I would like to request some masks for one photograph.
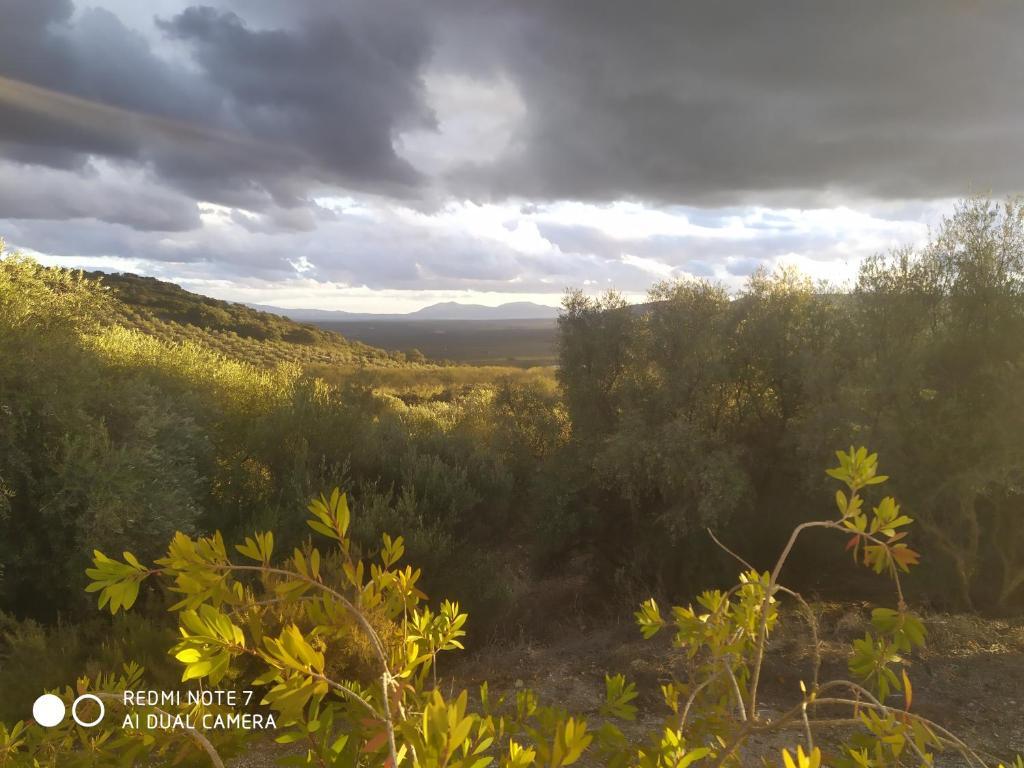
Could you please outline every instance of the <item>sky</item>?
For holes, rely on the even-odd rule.
[[[796,266],[814,278],[849,285],[863,257],[924,241],[960,197],[1024,193],[1023,3],[988,0],[718,0],[714,2],[590,0],[207,0],[0,0],[0,238],[49,264],[152,275],[222,299],[283,306],[400,313],[447,300],[492,304],[526,299],[556,306],[568,286],[596,292],[612,287],[637,300],[659,279],[708,278],[737,291],[757,267]]]

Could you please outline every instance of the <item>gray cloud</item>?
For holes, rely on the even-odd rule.
[[[153,164],[162,178],[198,197],[251,208],[303,205],[313,187],[329,185],[397,194],[468,194],[480,199],[634,199],[704,205],[815,203],[861,198],[936,198],[978,190],[1015,191],[1024,163],[1024,91],[1016,81],[1024,56],[1017,37],[1024,21],[1022,4],[920,0],[824,3],[814,0],[702,3],[599,0],[499,2],[446,0],[427,6],[407,0],[281,3],[222,0],[222,7],[186,6],[138,32],[104,9],[74,9],[70,0],[15,0],[0,29],[0,75],[57,92],[52,98],[0,91],[6,107],[0,131],[6,157],[70,168],[92,154]],[[437,128],[422,82],[427,71],[449,71],[485,82],[511,78],[526,109],[509,151],[491,160],[477,159],[440,178],[425,178],[395,149],[403,132]],[[178,60],[153,53],[156,39],[178,45]]]
[[[161,58],[154,53],[151,39],[127,27],[112,13],[103,9],[74,10],[69,0],[27,0],[15,3],[0,30],[0,104],[4,109],[0,138],[4,158],[60,168],[83,168],[91,155],[130,161],[153,168],[158,179],[200,199],[257,210],[308,205],[310,192],[325,186],[348,186],[408,195],[423,180],[413,167],[393,150],[393,137],[402,130],[431,127],[433,117],[423,98],[419,72],[429,55],[429,41],[415,5],[392,3],[387,8],[365,0],[345,3],[345,13],[278,29],[254,29],[235,13],[204,6],[189,7],[169,18],[154,19],[157,31],[184,49],[191,60]]]
[[[680,3],[576,0],[506,4],[492,1],[472,4],[471,18],[450,33],[451,67],[485,64],[513,76],[529,110],[516,150],[490,164],[464,167],[451,182],[480,195],[497,198],[512,193],[529,197],[608,199],[631,198],[709,205],[730,205],[740,202],[818,204],[829,198],[932,198],[961,195],[971,190],[1017,191],[1024,166],[1024,145],[1018,140],[1024,123],[1024,92],[1018,79],[1024,60],[1018,34],[1024,23],[1024,4],[919,0],[894,3],[883,0]]]
[[[879,221],[918,221],[926,201],[977,191],[1016,192],[1024,169],[1024,90],[1017,81],[1024,66],[1024,4],[985,0],[731,1],[693,3],[605,0],[436,0],[210,0],[210,6],[183,0],[75,0],[8,0],[0,27],[0,223],[8,240],[46,253],[130,257],[156,265],[186,265],[214,279],[302,277],[382,288],[553,291],[588,280],[638,291],[665,272],[738,276],[790,252],[810,261],[842,261],[887,244],[891,235]],[[634,200],[684,217],[697,229],[681,236],[670,227],[616,237],[583,221],[542,215],[548,202]],[[795,223],[791,211],[746,220],[742,237],[702,235],[698,227],[723,228],[751,206],[814,207],[848,204],[874,215],[870,237]],[[509,233],[479,234],[472,210],[451,218],[446,206],[459,199],[508,202]],[[365,217],[339,212],[325,198],[357,197],[378,215]],[[214,202],[229,209],[201,216],[199,202]],[[533,230],[513,237],[518,222],[526,222]]]
[[[409,3],[380,4],[366,1],[347,4],[344,16],[332,15],[303,23],[298,29],[252,30],[239,15],[205,6],[191,7],[169,20],[158,20],[157,24],[166,34],[189,44],[207,82],[218,89],[227,101],[232,120],[263,142],[292,146],[302,152],[287,159],[305,164],[308,178],[363,187],[391,186],[396,189],[418,184],[419,174],[394,152],[393,139],[399,131],[433,125],[433,116],[424,101],[419,73],[431,50],[417,9]],[[288,202],[307,190],[268,185],[276,197]]]
[[[12,219],[95,219],[106,223],[123,224],[133,229],[163,232],[182,232],[194,229],[200,225],[199,209],[195,201],[189,197],[160,185],[148,174],[129,168],[108,164],[99,167],[90,163],[75,171],[62,170],[11,162],[0,162],[0,212]]]
[[[4,23],[0,28],[0,100],[5,116],[0,123],[0,140],[5,156],[57,167],[81,166],[90,155],[141,160],[144,156],[149,129],[174,125],[166,120],[195,121],[213,104],[204,85],[186,72],[170,66],[153,56],[144,37],[123,26],[116,16],[103,9],[85,9],[75,18],[70,0],[36,0],[9,4],[4,11]]]

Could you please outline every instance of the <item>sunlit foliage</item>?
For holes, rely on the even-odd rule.
[[[180,663],[182,684],[196,679],[214,688],[229,676],[246,689],[258,689],[263,715],[275,718],[278,743],[303,745],[287,762],[294,765],[438,768],[567,767],[592,754],[615,768],[673,768],[745,765],[748,740],[801,725],[779,757],[784,768],[933,766],[939,752],[955,752],[970,766],[997,765],[915,709],[912,683],[901,655],[926,642],[924,627],[905,602],[900,578],[919,561],[907,538],[914,522],[893,498],[867,499],[865,493],[889,479],[878,471],[878,455],[852,446],[827,473],[839,483],[833,516],[802,522],[792,531],[771,570],[762,573],[720,545],[744,569],[731,589],[704,591],[693,604],[673,607],[666,617],[653,599],[643,602],[635,617],[646,639],[666,629],[688,661],[687,674],[661,685],[665,721],[651,733],[628,736],[621,726],[637,718],[639,689],[622,675],[606,675],[599,727],[584,717],[541,702],[529,688],[494,697],[485,681],[471,701],[469,691],[442,691],[435,673],[442,655],[463,649],[468,615],[447,599],[433,608],[420,588],[421,570],[405,563],[404,539],[384,534],[374,551],[363,558],[349,535],[354,516],[346,496],[337,489],[310,502],[308,525],[328,547],[302,547],[282,556],[271,532],[258,532],[230,548],[220,534],[195,538],[176,533],[165,554],[150,566],[126,551],[120,560],[95,551],[88,588],[112,614],[132,609],[145,583],[156,578],[175,596],[180,639],[168,652]],[[851,645],[848,678],[822,679],[815,615],[799,593],[781,583],[782,572],[801,534],[817,528],[847,538],[855,561],[893,580],[896,606],[872,611],[872,630]],[[104,725],[82,737],[74,724],[45,729],[22,722],[0,729],[0,765],[128,765],[147,754],[170,755],[191,747],[216,767],[224,765],[220,752],[238,747],[240,732],[152,730]],[[805,610],[812,630],[813,657],[791,705],[772,717],[758,707],[762,667],[785,602]],[[66,701],[87,690],[119,706],[121,692],[142,687],[142,669],[129,663],[121,675],[82,680],[62,693]],[[342,649],[361,642],[370,645],[369,668],[356,677],[338,678],[329,661]],[[827,746],[815,742],[821,726],[834,729]],[[191,707],[193,718],[212,712],[210,707]]]

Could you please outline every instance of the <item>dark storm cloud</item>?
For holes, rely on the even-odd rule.
[[[111,13],[102,9],[85,9],[75,18],[70,0],[37,0],[6,4],[0,31],[0,100],[5,118],[0,122],[0,142],[6,156],[58,167],[79,165],[89,155],[137,159],[144,153],[147,127],[160,124],[160,119],[198,120],[214,103],[200,82],[154,57],[145,38],[126,27]]]
[[[81,7],[76,14],[69,0],[25,0],[5,9],[0,32],[0,150],[7,159],[69,169],[84,167],[90,156],[128,160],[154,168],[158,178],[200,199],[259,210],[272,206],[301,207],[315,188],[342,185],[406,194],[422,181],[413,167],[395,153],[391,138],[402,129],[432,126],[432,115],[423,98],[419,73],[430,52],[427,34],[413,5],[387,4],[394,17],[373,2],[346,2],[344,12],[283,29],[251,29],[239,15],[197,5],[156,23],[165,35],[192,56],[192,61],[156,56],[150,39],[124,25],[111,11]]]
[[[519,2],[444,0],[428,6],[408,0],[277,3],[260,0],[189,6],[155,19],[145,33],[127,27],[114,13],[61,0],[17,0],[6,7],[0,37],[0,99],[4,106],[0,137],[5,157],[72,169],[91,154],[152,164],[161,178],[199,198],[255,209],[304,206],[313,189],[334,186],[404,195],[427,189],[481,198],[636,199],[715,206],[757,201],[820,203],[826,192],[834,197],[935,198],[978,190],[1013,191],[1024,168],[1024,91],[1018,77],[1024,62],[1024,3],[908,0],[670,3],[651,0],[526,0]],[[485,83],[508,77],[527,108],[507,154],[458,168],[442,178],[424,179],[395,147],[403,131],[436,127],[422,81],[432,71],[451,71]],[[156,56],[151,43],[161,32],[180,57]]]
[[[494,1],[451,5],[470,12],[447,36],[448,66],[502,71],[514,79],[529,109],[513,152],[491,164],[461,169],[455,181],[479,195],[606,199],[633,198],[724,206],[749,200],[819,202],[826,190],[843,197],[936,198],[976,190],[1019,191],[1024,163],[1024,86],[1019,76],[1024,64],[1024,3],[945,0],[823,2],[816,0],[681,2],[597,0],[503,3]]]
[[[433,116],[423,101],[419,72],[431,52],[417,9],[403,3],[380,4],[368,1],[348,4],[345,12],[307,21],[296,29],[250,29],[239,15],[207,7],[192,7],[171,19],[158,21],[158,26],[171,37],[189,43],[206,80],[227,98],[232,117],[249,133],[265,141],[296,146],[306,154],[311,177],[362,186],[417,184],[418,176],[414,169],[394,152],[393,137],[402,130],[432,126]]]

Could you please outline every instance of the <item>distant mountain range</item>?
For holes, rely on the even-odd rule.
[[[552,319],[558,318],[559,309],[531,302],[512,302],[493,307],[475,304],[464,304],[456,302],[443,302],[428,306],[414,312],[404,314],[356,313],[337,310],[303,309],[288,309],[264,305],[248,305],[258,310],[285,316],[295,321],[316,323],[333,321],[346,322],[372,321],[457,321]]]

